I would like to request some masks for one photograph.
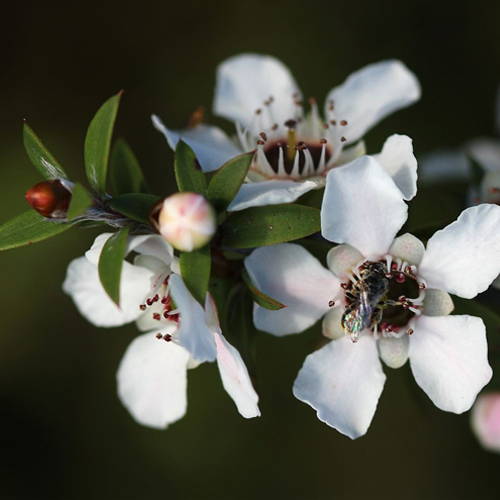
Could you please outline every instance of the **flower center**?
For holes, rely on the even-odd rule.
[[[327,118],[325,122],[320,117],[315,99],[310,99],[310,112],[305,116],[302,102],[297,93],[292,98],[290,117],[282,123],[275,121],[274,100],[272,96],[264,102],[262,108],[256,109],[252,123],[245,130],[237,124],[237,130],[239,142],[244,150],[250,150],[256,146],[256,153],[249,174],[249,179],[255,181],[270,179],[278,179],[301,180],[322,177],[334,166],[342,151],[343,143],[347,140],[343,134],[343,127],[348,125],[347,120],[335,118],[334,105],[331,101],[327,109]]]
[[[421,314],[425,285],[417,280],[416,268],[398,259],[394,261],[389,255],[384,261],[364,261],[354,272],[352,277],[348,282],[341,285],[344,291],[346,305],[341,321],[344,330],[355,343],[364,329],[370,329],[377,338],[379,334],[389,337],[400,337],[405,334],[412,334],[413,330],[408,326],[414,316]]]
[[[158,323],[158,329],[167,329],[170,333],[157,332],[156,337],[158,339],[162,339],[169,342],[173,340],[172,331],[172,327],[177,328],[180,320],[180,315],[178,309],[176,309],[173,301],[169,293],[168,276],[163,282],[154,295],[146,299],[145,303],[139,306],[142,311],[151,316],[154,321]]]
[[[265,144],[263,149],[266,159],[274,174],[273,178],[302,179],[319,175],[325,175],[326,171],[326,167],[332,155],[332,152],[325,139],[315,142],[311,141],[300,141],[295,144],[287,143],[285,137]],[[254,161],[252,168],[260,172],[260,163]]]

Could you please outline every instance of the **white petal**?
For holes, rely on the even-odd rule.
[[[181,345],[188,350],[192,357],[201,362],[208,361],[214,361],[216,358],[216,348],[213,334],[209,329],[206,323],[204,310],[198,302],[194,299],[179,275],[172,274],[169,279],[170,293],[180,313],[180,319],[179,328],[175,336],[176,341]]]
[[[217,351],[217,362],[222,382],[225,389],[235,403],[240,414],[245,418],[251,418],[260,416],[260,412],[258,406],[258,396],[254,389],[247,369],[238,351],[226,340],[222,334],[216,333],[214,335]]]
[[[418,272],[425,278],[428,287],[440,289],[465,298],[472,298],[487,289],[500,272],[500,206],[484,204],[465,209],[456,221],[434,234],[428,242],[426,251]]]
[[[250,126],[256,110],[264,107],[264,102],[272,96],[274,100],[272,106],[273,120],[266,119],[265,126],[269,128],[275,121],[281,125],[287,120],[294,117],[294,94],[298,91],[298,87],[286,66],[275,58],[269,56],[254,54],[243,54],[229,58],[218,67],[214,102],[214,113],[237,122],[246,127]]]
[[[342,317],[344,313],[344,307],[334,307],[334,308],[327,312],[323,319],[322,324],[322,333],[324,336],[333,340],[336,340],[345,336],[346,334],[342,326],[341,321]]]
[[[144,425],[160,429],[165,427],[183,417],[186,411],[187,403],[187,365],[189,358],[189,353],[183,348],[174,343],[156,339],[154,333],[148,333],[136,337],[129,346],[122,359],[117,373],[118,393],[120,399],[136,421]]]
[[[170,266],[174,258],[174,254],[172,246],[165,241],[160,235],[154,234],[148,235],[134,236],[129,239],[127,253],[133,251],[143,255],[154,257],[163,262],[166,266]]]
[[[469,409],[472,405],[478,393],[490,380],[492,373],[487,357],[487,344],[485,327],[480,317],[460,316],[419,317],[415,324],[414,332],[410,338],[409,356],[411,368],[416,381],[437,407],[445,411],[461,413]]]
[[[226,340],[221,331],[216,306],[211,294],[207,294],[205,302],[205,316],[207,325],[213,333],[217,351],[217,362],[219,371],[224,388],[233,400],[237,407],[240,414],[245,418],[251,418],[260,416],[260,411],[258,407],[258,396],[254,389],[246,366],[238,351]]]
[[[445,316],[450,314],[454,309],[454,304],[450,295],[446,292],[437,289],[427,288],[425,291],[425,295],[423,305],[423,314],[427,316]]]
[[[181,139],[193,149],[204,172],[209,172],[217,169],[230,159],[242,152],[227,136],[220,128],[202,124],[190,129],[176,131],[168,129],[156,115],[152,115],[153,124],[165,137],[172,150],[175,150],[178,141]]]
[[[315,408],[319,419],[352,439],[362,436],[368,430],[376,409],[386,378],[378,358],[377,348],[373,337],[364,334],[356,344],[346,337],[333,341],[307,357],[294,383],[293,392],[295,397]]]
[[[229,211],[239,211],[250,207],[270,205],[293,202],[304,194],[318,187],[316,183],[308,180],[299,182],[288,180],[268,180],[270,181],[251,182],[242,185],[236,196],[230,204],[228,208]]]
[[[406,233],[396,238],[389,249],[388,253],[392,256],[413,265],[419,265],[425,252],[425,245],[417,238],[410,233]]]
[[[170,265],[173,258],[173,249],[161,236],[153,234],[148,235],[132,236],[128,238],[126,254],[134,251],[141,254],[148,255],[158,258],[166,265]],[[97,266],[103,247],[107,241],[114,233],[102,233],[96,237],[90,249],[85,253],[85,257],[92,263]]]
[[[471,174],[469,161],[465,154],[461,151],[453,150],[439,150],[419,157],[418,175],[420,182],[427,183],[442,182],[452,180],[468,180]]]
[[[336,243],[347,243],[356,248],[367,258],[373,257],[377,258],[386,253],[396,234],[407,219],[407,207],[403,200],[401,191],[376,160],[368,156],[364,156],[347,165],[332,169],[328,174],[321,212],[322,233],[325,238]]]
[[[342,165],[351,162],[360,157],[367,154],[365,141],[361,140],[355,144],[351,146],[343,148],[338,158],[335,162],[336,165]]]
[[[330,250],[327,255],[327,263],[329,268],[339,279],[343,280],[349,277],[352,273],[352,269],[363,261],[363,255],[355,248],[347,244],[343,244],[335,247]]]
[[[348,143],[352,143],[362,137],[366,131],[386,116],[395,111],[411,104],[420,98],[420,86],[415,76],[404,64],[396,60],[388,60],[366,66],[350,75],[342,85],[333,89],[327,97],[326,107],[330,100],[334,100],[336,117],[341,120],[347,120],[348,124],[345,128],[345,133]]]
[[[99,279],[97,267],[85,257],[81,257],[72,261],[69,266],[63,286],[63,290],[72,297],[76,306],[82,315],[96,326],[105,327],[119,326],[133,321],[143,314],[139,307],[144,301],[151,288],[153,274],[150,270],[124,262],[122,270],[120,294],[120,308],[108,297],[101,284]]]
[[[215,332],[221,333],[220,324],[217,308],[215,301],[210,293],[207,293],[205,299],[205,309],[204,311],[206,324],[210,331]]]
[[[402,367],[406,362],[408,358],[409,340],[409,336],[404,334],[401,338],[383,337],[378,340],[378,346],[380,357],[388,367],[395,369]]]
[[[485,138],[478,138],[471,141],[466,145],[466,148],[471,157],[481,166],[486,170],[490,172],[496,172],[500,171],[500,140]]]
[[[339,292],[340,288],[338,279],[329,271],[322,266],[319,261],[302,247],[295,244],[283,244],[256,249],[250,256],[245,259],[245,266],[254,284],[259,290],[287,306],[282,309],[275,311],[268,310],[256,304],[254,308],[254,325],[259,329],[279,336],[303,331],[318,321],[329,309],[329,303]]]
[[[387,139],[380,154],[374,156],[376,159],[389,174],[401,191],[405,200],[410,200],[417,194],[417,161],[413,153],[412,139],[405,135],[394,134]]]
[[[95,239],[90,249],[85,252],[85,256],[88,260],[90,262],[96,266],[98,265],[99,258],[103,247],[107,241],[114,233],[100,233]]]

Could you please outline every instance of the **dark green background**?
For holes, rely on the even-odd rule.
[[[116,398],[114,376],[120,358],[136,331],[133,326],[106,331],[95,328],[83,320],[61,289],[67,263],[91,245],[92,232],[70,231],[50,241],[0,255],[1,283],[0,396],[0,498],[5,499],[224,499],[285,498],[306,500],[376,498],[397,499],[498,498],[500,457],[482,451],[470,432],[468,415],[456,416],[437,411],[415,385],[407,368],[391,372],[369,435],[353,442],[318,421],[310,408],[291,397],[291,384],[305,354],[314,348],[316,333],[280,339],[263,334],[258,337],[258,371],[263,418],[251,421],[242,420],[221,387],[215,365],[203,366],[189,373],[189,415],[163,433],[136,426]],[[500,80],[500,6],[497,2],[357,1],[300,2],[236,1],[184,2],[78,2],[62,6],[44,2],[24,2],[2,7],[0,97],[1,220],[5,220],[25,209],[23,191],[39,180],[21,146],[21,119],[26,118],[73,177],[82,179],[82,150],[85,128],[100,103],[120,89],[126,89],[116,128],[133,145],[158,195],[173,191],[172,158],[162,137],[151,127],[149,115],[155,111],[172,126],[183,126],[189,113],[199,104],[211,105],[215,67],[222,59],[245,50],[275,54],[291,68],[305,94],[322,100],[328,90],[360,66],[388,57],[402,58],[419,76],[424,92],[420,103],[387,119],[367,136],[371,151],[376,151],[390,132],[411,134],[418,154],[443,146],[457,146],[476,135],[493,133],[493,99]]]

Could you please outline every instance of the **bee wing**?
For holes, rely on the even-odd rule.
[[[368,290],[364,290],[360,293],[359,304],[359,315],[361,319],[362,329],[369,327],[371,323],[371,319],[373,311],[373,307],[370,301]]]

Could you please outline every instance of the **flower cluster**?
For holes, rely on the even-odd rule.
[[[321,113],[315,98],[305,99],[287,67],[271,56],[244,54],[227,59],[217,69],[213,113],[235,123],[232,137],[219,128],[205,123],[202,110],[195,111],[184,130],[168,129],[156,114],[151,119],[175,153],[174,171],[179,193],[151,193],[134,153],[124,141],[110,142],[121,94],[112,97],[99,110],[88,128],[85,144],[85,165],[89,187],[73,182],[28,125],[24,126],[24,141],[30,159],[45,179],[26,192],[30,210],[0,227],[0,249],[12,248],[44,239],[76,226],[109,226],[113,231],[100,234],[85,255],[70,262],[63,288],[84,317],[98,327],[115,327],[134,322],[140,333],[127,348],[117,372],[118,396],[137,423],[163,429],[186,414],[187,371],[207,362],[217,362],[222,384],[244,418],[260,417],[259,398],[253,384],[254,362],[251,345],[258,330],[279,336],[301,333],[322,321],[317,350],[307,355],[294,383],[292,394],[315,409],[320,420],[353,439],[367,433],[386,379],[383,365],[396,370],[408,362],[416,382],[439,409],[456,413],[466,412],[492,376],[485,325],[482,318],[470,315],[463,305],[488,289],[500,272],[500,206],[494,192],[499,171],[488,167],[479,189],[479,200],[457,213],[444,229],[433,223],[413,226],[407,205],[417,194],[417,161],[410,136],[390,134],[378,153],[368,154],[362,137],[388,114],[413,104],[421,96],[417,77],[400,61],[390,60],[366,66],[329,91]],[[476,410],[474,427],[487,447],[498,446],[498,424],[485,426],[477,423],[498,413],[497,402],[486,398]],[[500,166],[500,153],[490,149],[489,164],[493,155]]]

